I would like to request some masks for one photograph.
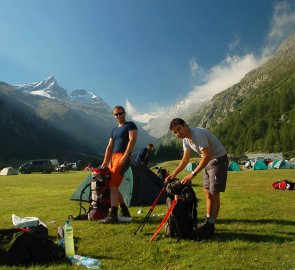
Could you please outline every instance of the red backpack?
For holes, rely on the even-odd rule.
[[[109,211],[110,205],[110,195],[109,182],[111,177],[111,173],[108,168],[104,169],[93,169],[92,172],[92,178],[90,184],[90,207],[87,214],[88,216],[88,220],[93,221],[99,220],[100,219],[104,219],[107,215]]]

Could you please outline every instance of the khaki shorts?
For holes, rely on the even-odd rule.
[[[110,184],[109,182],[110,187],[119,187],[123,179],[124,175],[124,174],[128,169],[130,165],[130,159],[127,159],[125,163],[123,164],[122,165],[120,161],[124,153],[113,153],[111,159],[111,161],[109,165],[109,168],[111,172],[111,177]]]
[[[204,189],[208,189],[210,194],[213,194],[219,192],[224,192],[226,188],[227,174],[227,170],[229,162],[228,161],[227,155],[221,157],[216,159],[212,159],[206,166],[204,171],[203,186]]]

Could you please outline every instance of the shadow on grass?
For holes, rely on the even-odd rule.
[[[144,220],[145,217],[144,217],[141,219],[133,219],[132,222],[134,224],[138,224],[138,225],[143,223],[148,224],[160,224],[161,222],[164,217],[165,216],[161,216],[159,217],[155,217],[157,218],[153,217],[149,218],[145,223]]]
[[[285,237],[274,235],[269,235],[271,234],[265,235],[257,234],[253,233],[237,232],[225,232],[221,231],[221,232],[218,231],[212,240],[217,240],[219,243],[220,241],[225,242],[239,240],[251,242],[255,242],[260,243],[258,242],[272,243],[270,242],[276,243],[294,242],[294,237]]]
[[[293,226],[295,225],[295,221],[282,220],[270,219],[220,219],[219,218],[218,223],[225,224],[241,223],[258,224],[270,224],[285,225],[289,225]]]

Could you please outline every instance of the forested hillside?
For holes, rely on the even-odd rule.
[[[294,155],[295,141],[295,74],[285,78],[277,85],[258,95],[242,105],[234,112],[229,115],[222,123],[222,124],[212,128],[213,132],[221,138],[229,153],[240,155],[246,152],[260,151],[267,152],[283,152],[288,155]]]

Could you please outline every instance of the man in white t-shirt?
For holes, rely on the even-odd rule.
[[[202,157],[198,165],[192,172],[181,179],[182,184],[187,184],[191,182],[196,175],[204,169],[203,183],[203,187],[206,200],[206,205],[207,215],[205,221],[197,226],[200,233],[203,238],[209,238],[213,236],[215,229],[215,224],[220,208],[220,192],[224,192],[226,188],[227,172],[228,163],[227,152],[217,137],[207,129],[203,128],[190,128],[183,119],[175,118],[170,122],[170,130],[179,138],[183,139],[183,155],[182,159],[174,172],[165,179],[166,183],[170,179],[174,179],[186,166],[189,162],[191,150],[200,154]]]

